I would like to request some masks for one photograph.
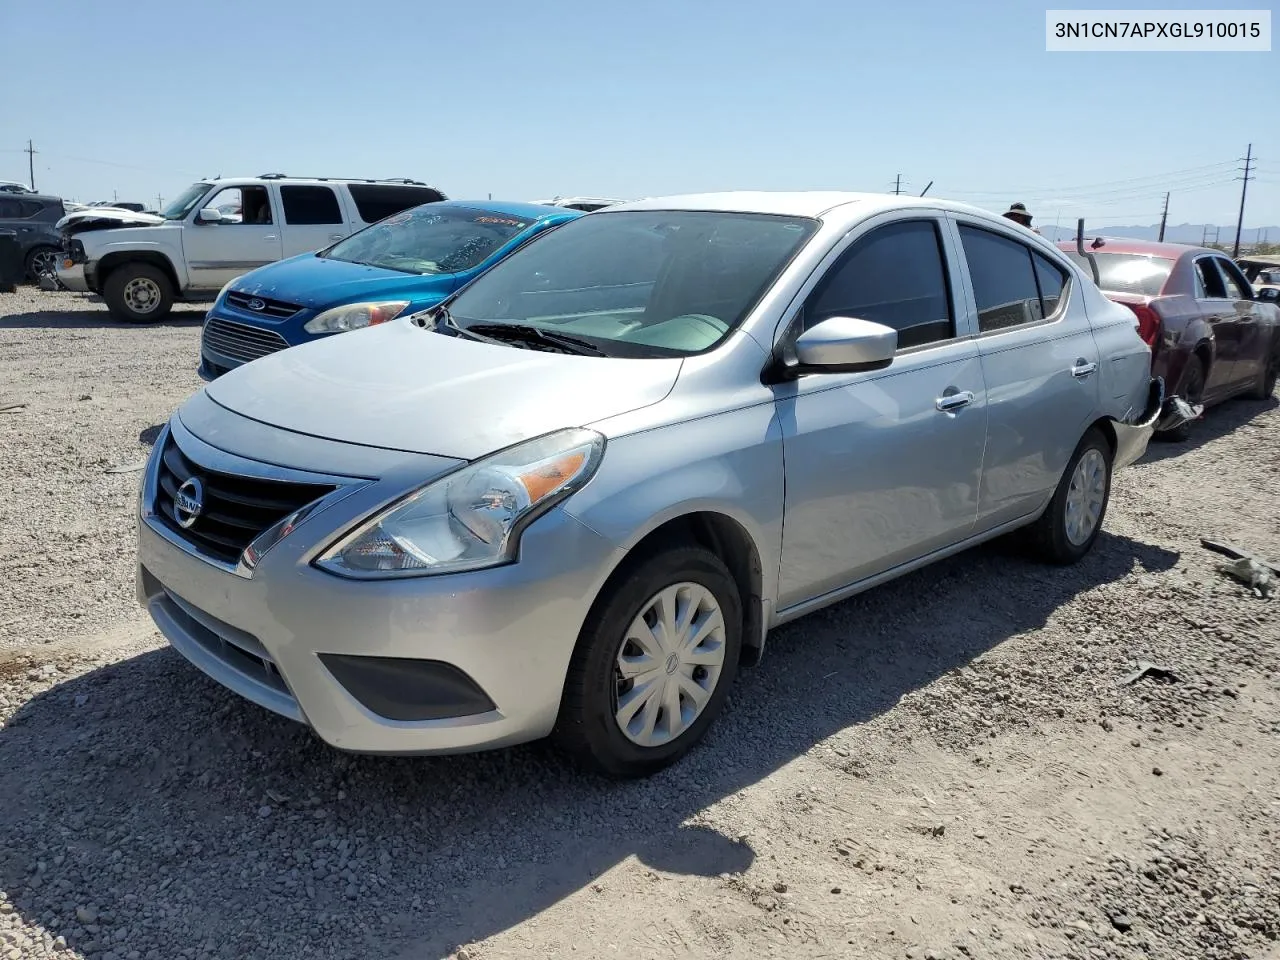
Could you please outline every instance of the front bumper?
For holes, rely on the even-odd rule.
[[[255,703],[310,726],[327,743],[341,749],[365,753],[450,753],[504,746],[546,736],[554,725],[570,657],[591,603],[621,554],[618,548],[557,508],[525,530],[518,563],[471,573],[381,581],[346,580],[312,568],[311,559],[338,534],[393,494],[379,481],[356,483],[354,490],[305,519],[261,558],[252,572],[237,572],[199,556],[145,509],[155,462],[144,479],[143,514],[139,524],[137,587],[139,599],[173,647],[210,677]],[[403,720],[405,701],[431,692],[474,705],[465,714]],[[360,679],[338,667],[343,663],[370,663]],[[433,703],[410,703],[420,716],[432,714]],[[437,665],[420,683],[427,662]],[[388,675],[398,661],[404,670]]]
[[[55,273],[60,283],[70,291],[83,293],[92,292],[89,281],[87,265],[82,263],[73,263],[65,258],[60,260],[56,268]]]

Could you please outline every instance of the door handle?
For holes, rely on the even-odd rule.
[[[269,235],[263,238],[265,242],[274,242],[279,238],[275,235]]]
[[[1097,363],[1086,361],[1082,358],[1077,360],[1070,370],[1072,376],[1078,379],[1085,379],[1097,370]]]
[[[336,241],[344,238],[344,235],[335,233],[336,234],[330,234],[329,238]]]
[[[970,391],[961,391],[938,397],[935,404],[937,410],[941,412],[953,412],[962,408],[973,402],[976,396]]]

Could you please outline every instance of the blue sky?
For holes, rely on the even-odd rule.
[[[1275,122],[1280,54],[1052,54],[1044,52],[1044,9],[1070,3],[853,2],[683,0],[450,3],[226,0],[217,6],[136,0],[123,4],[61,0],[28,9],[19,32],[31,38],[0,58],[0,179],[27,180],[26,139],[36,141],[36,187],[81,200],[171,198],[195,177],[281,171],[300,175],[407,176],[432,182],[452,197],[527,199],[570,193],[625,197],[718,189],[890,189],[897,173],[915,194],[933,179],[932,193],[1003,210],[1013,199],[1026,202],[1042,225],[1083,215],[1096,225],[1156,221],[1165,188],[1172,191],[1170,222],[1234,223],[1239,196],[1236,162],[1251,140],[1261,161],[1246,212],[1246,226],[1280,225],[1280,126]],[[1251,107],[1240,91],[1266,91],[1272,102]]]

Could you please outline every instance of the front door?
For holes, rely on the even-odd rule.
[[[978,529],[987,530],[1021,518],[1039,509],[1053,493],[1073,452],[1099,410],[1100,356],[1080,294],[1073,288],[1064,264],[1019,239],[1016,227],[1005,232],[958,214],[954,219],[964,257],[978,333],[978,345],[987,391],[987,442],[978,515]]]
[[[943,242],[942,222],[933,216],[877,219],[859,231],[814,289],[786,337],[832,316],[847,316],[886,324],[899,330],[899,348],[892,365],[880,371],[807,375],[775,388],[785,459],[784,533],[778,608],[791,607],[963,540],[974,530],[986,427],[986,392],[976,345],[957,324],[950,278],[955,265]]]
[[[1235,300],[1228,295],[1226,280],[1216,264],[1216,258],[1211,255],[1204,255],[1195,260],[1195,284],[1196,300],[1202,316],[1210,325],[1214,338],[1214,357],[1205,381],[1204,394],[1209,397],[1227,390],[1237,378],[1235,368],[1239,356],[1242,331]]]
[[[281,231],[267,186],[248,185],[222,189],[204,202],[202,208],[214,207],[222,214],[222,219],[216,223],[200,222],[198,209],[193,211],[184,225],[182,242],[192,290],[216,291],[229,281],[253,269],[279,260],[282,254]]]
[[[1234,328],[1236,335],[1236,357],[1231,370],[1231,379],[1237,384],[1254,380],[1260,377],[1268,360],[1271,347],[1271,328],[1263,324],[1250,285],[1236,264],[1225,257],[1214,257],[1224,282],[1226,297],[1231,304],[1235,315]]]

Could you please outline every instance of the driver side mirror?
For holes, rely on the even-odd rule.
[[[221,212],[215,208],[209,207],[200,210],[197,215],[197,221],[201,223],[212,224],[220,223],[223,219]]]
[[[897,348],[898,333],[895,329],[875,322],[849,317],[832,317],[820,322],[802,333],[796,340],[794,346],[795,362],[786,367],[791,374],[855,372],[882,369],[891,365]]]
[[[1255,291],[1256,297],[1259,301],[1276,304],[1280,305],[1280,288],[1271,287]]]

